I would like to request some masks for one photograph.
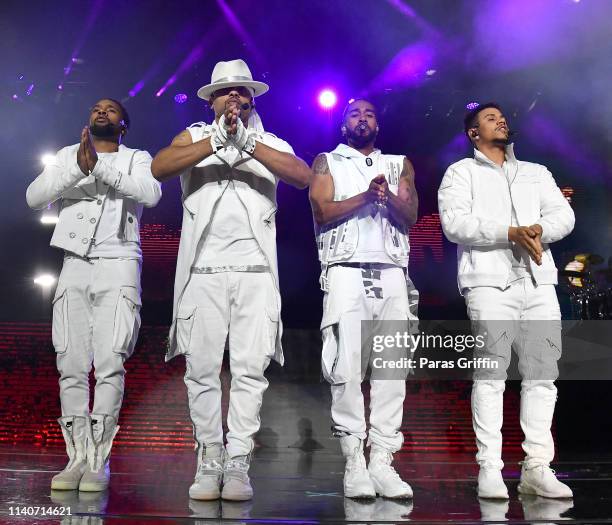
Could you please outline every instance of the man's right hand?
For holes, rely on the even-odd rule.
[[[381,174],[372,179],[368,189],[365,193],[368,201],[376,203],[383,205],[386,203],[387,197],[388,184],[386,180],[384,175]]]
[[[538,265],[542,265],[542,256],[543,250],[540,239],[540,233],[533,228],[524,226],[516,227],[511,226],[508,230],[508,237],[509,241],[513,242],[523,247],[528,253],[531,259]]]
[[[84,127],[82,131],[80,140],[80,144],[79,148],[77,152],[77,163],[79,167],[83,174],[89,175],[89,165],[87,157],[87,149],[86,143],[88,139],[88,128]]]

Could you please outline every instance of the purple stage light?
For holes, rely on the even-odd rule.
[[[13,94],[12,97],[13,100],[18,100],[19,98],[17,94]]]
[[[61,84],[60,83],[57,87],[58,90],[62,91],[63,89],[63,85]]]
[[[184,93],[179,93],[174,96],[174,101],[179,104],[182,104],[186,102],[188,98],[188,96]]]
[[[34,88],[34,83],[32,83],[28,88],[26,91],[26,95],[29,96],[31,95]]]
[[[466,109],[469,111],[471,111],[477,108],[480,104],[477,102],[471,102],[466,105]]]
[[[318,97],[318,101],[321,107],[325,109],[332,109],[336,105],[337,101],[337,95],[333,90],[329,89],[325,89],[320,92]]]

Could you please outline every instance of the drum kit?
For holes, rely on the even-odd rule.
[[[565,269],[559,271],[559,283],[566,285],[565,289],[569,294],[573,319],[594,320],[607,320],[612,319],[612,257],[608,259],[607,266],[596,268],[605,261],[601,255],[585,253],[576,255],[573,261],[566,265]]]

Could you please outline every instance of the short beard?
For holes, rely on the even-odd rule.
[[[368,133],[363,135],[355,132],[347,128],[346,133],[347,141],[351,143],[358,148],[361,148],[371,143],[373,144],[375,142],[377,134],[371,131]]]
[[[500,146],[506,146],[510,144],[510,135],[508,135],[508,137],[504,139],[495,139],[491,142],[493,142],[493,144]]]
[[[98,125],[94,123],[90,128],[91,134],[94,136],[101,138],[106,138],[113,137],[118,135],[117,131],[114,125],[110,122],[105,125]]]

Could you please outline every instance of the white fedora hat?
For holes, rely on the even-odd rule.
[[[198,97],[209,101],[211,95],[216,91],[228,87],[234,87],[243,86],[249,88],[254,92],[254,96],[258,96],[265,93],[269,90],[269,86],[265,83],[253,80],[251,72],[246,62],[240,59],[218,62],[214,68],[211,77],[211,83],[200,88],[197,93]]]

